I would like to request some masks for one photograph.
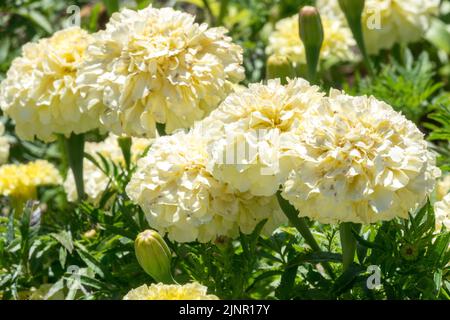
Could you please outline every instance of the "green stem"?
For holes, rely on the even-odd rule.
[[[353,31],[353,36],[355,37],[356,43],[357,43],[363,57],[364,63],[366,66],[367,70],[372,77],[374,74],[373,70],[372,63],[367,52],[366,46],[364,42],[364,37],[362,32],[362,28],[361,23],[359,27],[360,28],[354,28],[356,29],[351,31]]]
[[[359,22],[357,19],[355,23],[351,23],[348,18],[347,20],[349,21],[349,25],[359,49],[363,57],[363,60],[370,75],[373,76],[374,72],[366,47],[362,30],[362,23],[360,18]]]
[[[213,26],[217,25],[216,24],[215,18],[210,6],[209,1],[210,0],[202,0],[202,1],[207,12],[208,12],[210,24]]]
[[[76,134],[72,133],[70,137],[65,139],[66,152],[68,159],[69,165],[73,173],[77,191],[78,196],[78,200],[82,200],[84,197],[84,192],[83,169],[84,147],[85,140],[84,139],[84,134]]]
[[[310,83],[315,84],[316,82],[317,76],[317,72],[320,56],[320,49],[322,48],[318,47],[320,48],[310,48],[312,49],[306,51],[306,55],[308,74],[308,79]]]
[[[165,130],[165,124],[160,123],[156,123],[156,128],[158,132],[159,136],[163,136],[167,135],[166,131]]]
[[[131,151],[132,141],[131,137],[119,137],[118,139],[118,143],[122,151],[123,157],[124,157],[125,163],[127,170],[129,170],[131,166]]]
[[[217,24],[220,25],[222,25],[224,17],[225,17],[228,11],[228,6],[229,0],[221,0],[220,7],[219,15],[217,20]]]
[[[352,228],[359,231],[360,226],[350,222],[344,222],[346,223],[341,223],[339,227],[341,243],[342,248],[343,264],[343,270],[345,271],[351,266],[354,261],[356,250],[357,241],[352,232]]]
[[[322,252],[321,248],[316,241],[307,224],[306,218],[298,216],[297,210],[286,200],[281,196],[280,192],[277,192],[277,198],[281,208],[286,216],[290,222],[299,232],[305,240],[305,241],[311,248],[315,252]],[[324,268],[331,277],[334,278],[334,274],[332,268],[326,261],[323,265]]]

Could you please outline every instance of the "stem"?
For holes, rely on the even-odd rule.
[[[286,200],[281,196],[280,192],[277,192],[277,198],[281,208],[286,216],[290,222],[299,232],[305,240],[306,243],[311,247],[314,252],[322,252],[321,248],[316,241],[307,224],[306,218],[298,216],[297,210]],[[328,262],[324,262],[323,265],[324,268],[331,277],[334,278],[334,274],[332,269]]]
[[[222,25],[223,21],[223,19],[226,15],[228,11],[228,6],[229,0],[221,0],[220,7],[219,15],[217,19],[217,23],[218,25]]]
[[[78,196],[78,200],[82,200],[84,197],[84,192],[83,169],[84,147],[85,140],[84,139],[84,134],[76,134],[72,133],[69,138],[65,138],[66,151],[68,159],[69,165],[73,173],[77,191]]]
[[[343,270],[346,271],[353,263],[356,250],[356,243],[357,245],[356,239],[352,233],[352,229],[360,230],[359,229],[360,226],[350,222],[346,222],[340,224],[339,228],[342,248],[343,264]]]
[[[322,48],[318,47],[320,48],[312,48],[311,50],[307,50],[306,52],[306,56],[308,72],[308,79],[310,83],[314,84],[316,83],[317,71],[318,66],[320,57],[320,49]]]
[[[156,128],[158,132],[159,136],[163,136],[167,135],[166,131],[165,130],[165,124],[160,123],[156,123]]]
[[[374,74],[373,67],[366,49],[364,38],[362,30],[362,24],[361,19],[355,21],[353,25],[353,22],[352,24],[349,18],[347,18],[347,20],[359,49],[363,57],[363,60],[370,75],[373,76]]]
[[[210,22],[211,25],[214,26],[216,25],[215,18],[210,6],[209,1],[210,0],[202,0],[203,3],[205,8],[208,13]]]
[[[121,149],[125,162],[125,163],[127,170],[129,170],[131,165],[131,149],[132,141],[131,137],[119,137],[118,139],[118,143]]]

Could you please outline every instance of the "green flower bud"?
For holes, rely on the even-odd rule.
[[[415,245],[406,243],[401,246],[400,253],[403,259],[404,259],[408,261],[413,261],[417,259],[419,254],[419,250],[418,249]]]
[[[268,58],[267,62],[266,71],[266,78],[269,79],[280,78],[282,84],[286,84],[286,78],[293,78],[296,76],[295,71],[290,61],[286,56],[280,55],[273,55]]]
[[[305,48],[308,70],[310,81],[314,81],[320,56],[320,52],[324,38],[323,28],[321,18],[319,13],[315,7],[309,6],[304,6],[299,13],[299,34]]]
[[[174,283],[174,281],[171,272],[171,252],[164,240],[159,233],[153,230],[145,230],[136,237],[135,244],[135,253],[140,266],[151,276],[158,282],[167,283]]]

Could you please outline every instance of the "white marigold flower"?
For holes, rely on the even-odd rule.
[[[192,282],[184,285],[173,284],[169,285],[161,283],[156,284],[152,284],[149,286],[143,285],[130,291],[124,296],[123,300],[218,300],[218,296],[207,294],[207,287],[204,286],[196,282]]]
[[[372,223],[383,220],[389,220],[395,217],[407,218],[409,210],[415,210],[425,202],[427,196],[434,188],[435,180],[440,174],[440,170],[435,167],[435,157],[428,149],[422,134],[415,125],[385,103],[377,100],[373,97],[351,97],[333,89],[330,94],[329,104],[322,104],[313,116],[305,118],[298,130],[299,144],[298,153],[302,159],[299,166],[293,171],[285,184],[282,195],[299,210],[300,216],[306,216],[323,223],[349,222],[362,223]]]
[[[31,140],[37,138],[47,142],[55,139],[57,134],[63,134],[68,136],[72,133],[82,133],[97,127],[99,123],[98,114],[95,109],[83,110],[79,107],[84,103],[75,85],[76,74],[79,66],[83,59],[86,48],[93,38],[85,31],[76,26],[56,32],[52,37],[39,40],[35,43],[29,43],[23,46],[22,55],[13,61],[5,79],[0,85],[0,108],[15,121],[17,134],[21,139]]]
[[[5,130],[4,124],[1,121],[0,123],[0,164],[3,164],[7,162],[8,161],[9,153],[10,146],[7,138],[4,136]]]
[[[389,49],[396,43],[406,43],[415,42],[421,39],[430,26],[432,17],[439,13],[439,0],[366,0],[362,18],[363,31],[367,50],[370,54],[376,54],[382,49]],[[317,6],[321,12],[332,12],[335,16],[339,17],[341,21],[345,21],[344,15],[341,11],[337,0],[317,0]]]
[[[439,180],[436,187],[436,199],[438,200],[442,200],[450,191],[450,174],[446,174],[440,179]]]
[[[257,224],[264,219],[268,219],[263,229],[263,233],[269,234],[284,221],[284,217],[279,207],[275,197],[255,197],[248,193],[240,193],[228,185],[218,181],[205,169],[208,161],[207,144],[207,134],[203,134],[197,127],[187,133],[179,131],[171,136],[158,137],[145,156],[138,161],[138,167],[126,189],[127,193],[132,200],[141,206],[151,227],[156,229],[163,234],[167,233],[170,239],[179,242],[188,242],[197,240],[201,242],[213,241],[220,236],[237,237],[240,229],[245,234],[251,233]]]
[[[350,30],[340,19],[336,19],[332,16],[321,14],[321,18],[324,32],[324,39],[321,50],[321,59],[334,62],[351,61],[355,60],[356,56],[352,50],[356,45],[355,41]],[[306,63],[306,54],[305,49],[299,35],[299,23],[298,14],[294,16],[282,19],[276,23],[274,31],[269,35],[267,53],[284,56],[288,57],[295,65],[302,63]]]
[[[118,13],[113,14],[105,30],[97,33],[93,44],[89,47],[86,62],[79,75],[77,82],[84,93],[90,97],[90,105],[104,104],[106,108],[100,119],[105,127],[117,134],[154,137],[156,123],[164,123],[169,134],[178,128],[187,128],[210,113],[233,88],[233,84],[243,79],[244,71],[242,67],[242,49],[231,41],[224,28],[210,28],[205,24],[194,23],[194,16],[168,8],[157,9],[149,7],[139,11],[125,9]]]
[[[291,144],[293,140],[289,137],[302,120],[305,111],[321,103],[324,95],[317,86],[312,86],[306,81],[302,79],[289,80],[287,85],[283,86],[278,79],[268,81],[267,85],[261,84],[250,84],[249,88],[228,96],[220,106],[201,122],[204,126],[214,128],[214,136],[209,145],[211,156],[208,168],[218,180],[228,183],[241,192],[249,192],[258,196],[270,196],[275,194],[281,184],[286,178],[292,168],[291,159],[291,150],[296,148]]]
[[[94,205],[98,205],[101,198],[111,181],[111,177],[108,176],[89,159],[84,159],[83,166],[84,175],[83,176],[85,192],[88,201]],[[118,143],[118,137],[112,134],[110,134],[104,141],[98,142],[87,142],[85,148],[85,152],[91,155],[98,161],[100,160],[98,154],[118,165],[124,163],[122,151]],[[143,155],[143,154],[150,144],[152,140],[141,138],[133,138],[132,141],[131,151],[132,161],[136,162],[139,157]],[[69,201],[74,202],[78,199],[74,177],[72,171],[69,170],[63,185]]]
[[[450,230],[450,193],[448,193],[442,200],[435,203],[434,206],[435,217],[436,229],[438,232],[442,229],[443,225],[446,229],[446,230]]]

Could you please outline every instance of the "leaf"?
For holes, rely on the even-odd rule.
[[[188,3],[192,4],[200,8],[204,8],[204,2],[201,0],[177,0],[177,2]]]
[[[61,265],[61,266],[64,270],[66,261],[67,255],[67,251],[64,247],[60,247],[59,250],[59,261]]]
[[[113,13],[118,11],[119,9],[119,1],[117,0],[103,0],[103,4],[104,3],[107,10],[109,16],[111,16]]]
[[[58,233],[53,233],[50,235],[54,238],[70,252],[68,253],[72,253],[74,246],[71,233],[72,232],[64,230]]]
[[[292,290],[294,286],[298,268],[298,264],[288,264],[290,265],[286,266],[285,270],[282,275],[281,279],[280,284],[276,290],[276,296],[281,299],[287,299],[291,298],[292,292]],[[291,258],[295,253],[295,251],[291,250],[288,255],[288,258]]]
[[[261,274],[253,280],[253,282],[247,287],[246,291],[249,292],[256,284],[258,282],[264,279],[280,275],[284,274],[283,273],[283,271],[279,270],[271,270]]]
[[[49,290],[45,296],[44,295],[44,300],[46,300],[51,297],[58,292],[64,289],[64,279],[62,278],[55,283],[53,285]]]
[[[342,261],[342,255],[340,254],[329,252],[308,252],[306,253],[302,253],[298,254],[296,258],[289,262],[289,265],[297,265],[305,263],[311,263],[313,264],[325,262],[330,262],[341,263]]]
[[[374,242],[371,242],[367,240],[362,237],[357,233],[353,231],[353,234],[356,239],[358,243],[368,248],[370,248],[374,249],[374,248],[382,250],[383,249],[382,246],[381,246]]]
[[[442,270],[440,269],[434,273],[433,281],[434,279],[435,289],[436,293],[439,293],[441,289],[442,285]]]
[[[5,35],[2,35],[0,38],[0,64],[5,61],[8,55],[9,50],[11,42],[9,36]]]
[[[137,8],[139,9],[143,9],[149,6],[152,2],[152,0],[136,0],[137,4]]]
[[[338,295],[339,295],[346,291],[352,287],[356,279],[359,274],[365,271],[361,266],[353,264],[340,276],[337,278],[331,290],[333,294]]]
[[[102,4],[99,2],[93,6],[90,16],[88,28],[89,28],[89,31],[94,32],[97,30],[98,22],[99,17],[102,9]]]
[[[16,13],[22,16],[23,17],[28,19],[41,28],[49,34],[53,33],[52,27],[50,23],[44,15],[38,11],[34,10],[29,10],[25,8],[20,8]]]
[[[6,240],[7,238],[7,243],[9,244],[13,241],[15,237],[14,224],[14,212],[11,212],[9,215],[8,220],[7,231]]]
[[[88,251],[83,248],[80,244],[76,243],[76,247],[77,247],[76,251],[80,257],[86,264],[91,269],[102,278],[104,277],[104,273],[102,269],[101,265]]]
[[[439,19],[435,18],[431,20],[431,25],[425,35],[425,39],[432,43],[436,48],[443,50],[448,54],[450,54],[450,33],[448,29],[446,24]]]

